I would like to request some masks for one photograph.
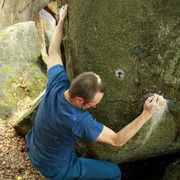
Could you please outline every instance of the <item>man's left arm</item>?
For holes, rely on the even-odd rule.
[[[166,104],[166,100],[163,97],[156,94],[152,95],[154,96],[149,97],[146,101],[144,105],[144,109],[142,113],[134,120],[118,132],[116,133],[108,127],[104,126],[103,130],[99,136],[96,140],[98,142],[104,143],[110,145],[118,147],[123,145],[133,137],[140,129],[151,117],[151,116],[159,110]]]
[[[59,12],[59,17],[60,15],[59,21],[56,27],[52,37],[48,52],[49,58],[48,57],[47,71],[53,66],[58,64],[63,65],[62,59],[60,53],[60,45],[62,41],[63,33],[63,28],[65,20],[67,16],[67,9],[68,5],[66,5],[62,7]]]

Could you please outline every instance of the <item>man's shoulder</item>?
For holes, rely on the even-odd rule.
[[[58,83],[63,83],[68,85],[69,87],[70,81],[69,83],[69,78],[68,78],[65,70],[63,66],[58,64],[59,65],[56,65],[50,68],[48,72],[48,77],[47,88],[57,83],[60,84]]]
[[[88,123],[90,121],[94,120],[94,119],[90,113],[88,111],[84,111],[80,110],[80,113],[77,113],[78,121],[81,123]]]
[[[67,77],[66,72],[63,66],[58,64],[59,65],[55,65],[50,68],[47,73],[48,79],[48,81],[53,78],[57,76],[58,75],[65,76],[66,75]]]

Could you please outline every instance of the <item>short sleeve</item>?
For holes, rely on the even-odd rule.
[[[77,122],[73,129],[73,132],[76,137],[84,139],[91,142],[95,141],[102,131],[103,129],[103,124],[102,124],[94,119],[89,113],[87,116]]]
[[[66,72],[63,66],[58,64],[59,65],[56,65],[52,67],[48,70],[48,75],[47,73],[48,79],[47,88],[53,84],[54,83],[60,83],[64,81],[66,81],[69,85],[69,80],[66,74]]]

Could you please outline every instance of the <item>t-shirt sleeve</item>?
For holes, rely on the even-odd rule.
[[[60,83],[64,81],[66,81],[69,85],[69,80],[66,74],[66,72],[63,66],[58,64],[59,65],[52,66],[48,71],[47,78],[48,76],[47,88],[53,85],[53,84]]]
[[[86,140],[91,142],[96,140],[98,136],[99,136],[103,129],[103,124],[97,121],[89,114],[87,114],[89,115],[84,118],[83,118],[77,122],[73,129],[73,132],[75,136],[79,138],[86,139]]]

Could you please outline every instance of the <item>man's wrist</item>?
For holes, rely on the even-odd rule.
[[[64,23],[65,22],[65,18],[60,18],[59,21],[60,23]]]
[[[147,121],[151,118],[152,114],[145,110],[143,110],[143,112],[141,114],[143,119],[145,119]]]

